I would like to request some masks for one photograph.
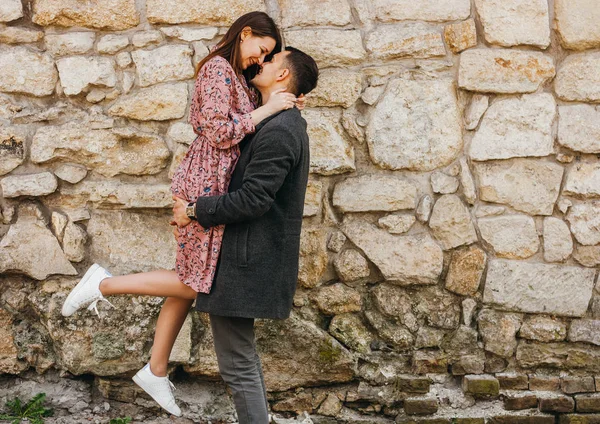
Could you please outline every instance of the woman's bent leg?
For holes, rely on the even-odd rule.
[[[266,394],[262,380],[262,372],[256,349],[254,333],[254,318],[223,317],[210,314],[210,319],[219,368],[222,377],[233,393],[233,398],[238,416],[239,424],[268,424],[268,404],[266,398]]]
[[[165,297],[172,297],[192,300],[196,298],[197,294],[194,290],[180,281],[178,275],[175,271],[161,270],[120,276],[116,276],[104,279],[100,284],[99,289],[104,296],[123,294],[130,294],[145,295]]]
[[[194,299],[185,299],[168,297],[165,301],[161,309],[156,326],[154,341],[151,353],[150,367],[153,374],[160,377],[167,375],[167,367],[170,354],[178,334],[186,318]]]

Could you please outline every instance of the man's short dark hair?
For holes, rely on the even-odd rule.
[[[307,94],[315,88],[317,84],[319,73],[318,67],[315,61],[312,57],[296,48],[289,46],[284,49],[289,53],[285,56],[286,66],[290,67],[291,78],[288,91],[298,96],[302,94]]]

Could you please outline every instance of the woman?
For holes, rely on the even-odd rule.
[[[265,60],[281,49],[281,39],[276,23],[264,12],[252,12],[238,18],[208,56],[199,63],[196,72],[197,77],[190,112],[190,122],[198,135],[173,177],[172,186],[173,195],[193,203],[197,197],[222,194],[226,193],[233,170],[240,153],[238,145],[247,134],[253,133],[257,124],[274,113],[293,107],[297,99],[293,94],[278,92],[271,96],[266,104],[257,108],[259,101],[257,93],[247,85]],[[182,415],[172,393],[172,385],[167,376],[168,358],[179,331],[198,292],[209,293],[220,249],[224,227],[220,226],[204,229],[196,223],[174,230],[178,242],[176,271],[159,270],[150,272],[114,277],[105,269],[95,263],[68,296],[62,308],[62,315],[69,316],[80,308],[89,304],[88,310],[94,308],[99,300],[107,301],[104,295],[130,294],[167,297],[158,318],[150,362],[132,378],[162,407],[173,415]]]

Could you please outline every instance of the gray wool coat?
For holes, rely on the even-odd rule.
[[[304,202],[309,170],[309,143],[305,122],[298,109],[292,108],[264,120],[256,127],[255,134],[246,138],[242,143],[242,152],[232,176],[228,194],[198,198],[196,204],[196,214],[199,224],[206,228],[226,223],[220,257],[210,294],[199,293],[195,306],[197,310],[221,316],[282,319],[289,317],[297,282],[300,239]]]

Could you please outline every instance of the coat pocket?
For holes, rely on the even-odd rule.
[[[237,231],[236,249],[237,253],[237,263],[239,267],[248,267],[248,245],[249,229],[249,225],[240,225]]]

